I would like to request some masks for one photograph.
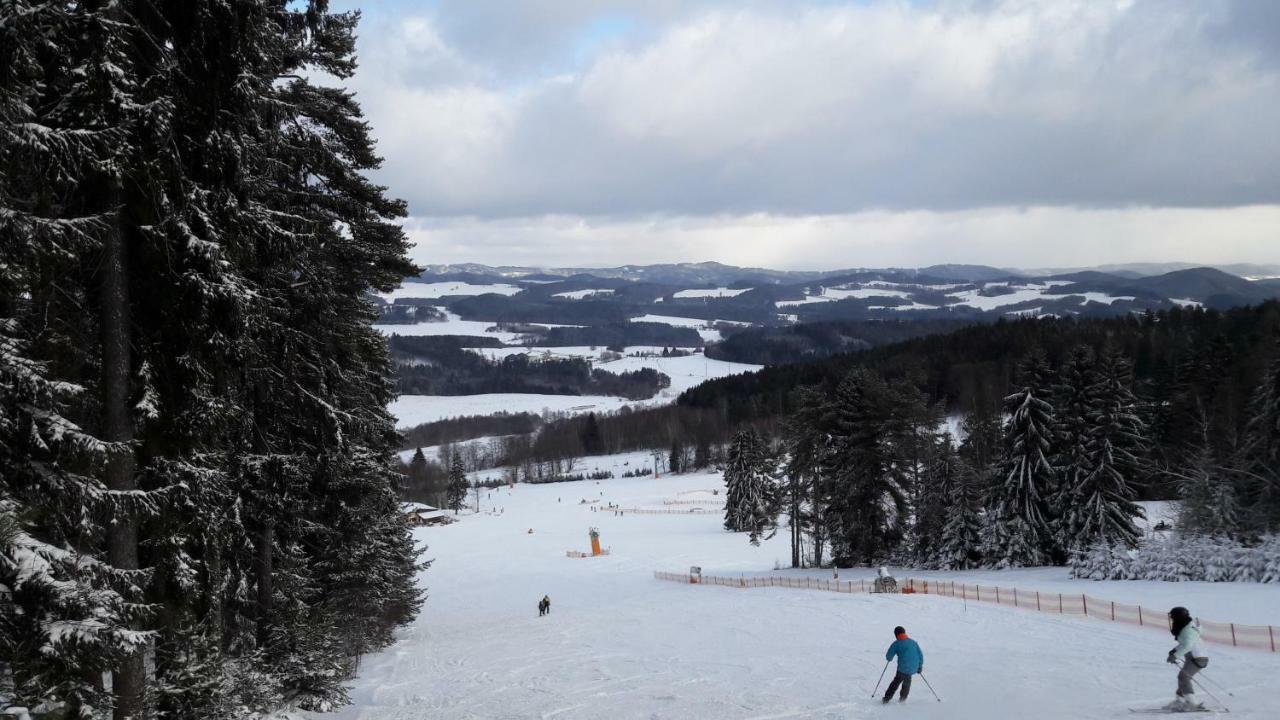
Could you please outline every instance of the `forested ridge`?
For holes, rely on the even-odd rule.
[[[363,175],[380,164],[355,98],[339,84],[353,73],[356,13],[330,13],[325,2],[42,3],[19,0],[0,5],[0,545],[0,700],[52,718],[229,718],[269,712],[285,704],[323,710],[345,703],[344,683],[361,655],[389,644],[394,628],[414,618],[423,598],[414,581],[420,562],[398,510],[389,357],[365,291],[390,289],[412,271],[398,219],[406,209]]]
[[[750,531],[753,543],[788,512],[794,565],[832,561],[839,565],[892,562],[950,569],[1071,564],[1084,576],[1280,581],[1276,535],[1280,525],[1280,305],[1270,304],[1223,313],[1177,311],[1121,321],[1007,323],[914,341],[841,359],[849,364],[832,388],[821,375],[791,389],[779,433],[762,439],[749,427],[738,432],[729,449],[725,477],[728,489],[726,528]],[[1181,500],[1177,531],[1188,545],[1153,545],[1135,561],[1124,553],[1140,546],[1142,509],[1135,502],[1144,494]],[[951,393],[958,393],[963,409],[958,438],[941,422]],[[754,407],[740,422],[767,417],[763,403]],[[1204,557],[1225,547],[1229,556],[1210,563]]]

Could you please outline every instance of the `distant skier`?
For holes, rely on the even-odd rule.
[[[1168,615],[1171,622],[1171,631],[1178,644],[1168,653],[1167,662],[1171,664],[1178,664],[1179,658],[1184,659],[1177,677],[1177,697],[1165,709],[1177,711],[1203,710],[1203,704],[1196,700],[1192,680],[1196,674],[1207,666],[1209,661],[1201,646],[1201,632],[1187,608],[1179,606],[1172,609]]]
[[[896,673],[881,701],[886,704],[890,702],[894,693],[901,685],[900,702],[905,702],[909,694],[913,675],[923,671],[923,652],[917,642],[909,638],[903,626],[896,626],[893,631],[896,639],[889,647],[886,653],[886,661],[892,660],[896,655],[898,663]]]
[[[541,601],[543,605],[545,614],[549,614],[550,610],[551,602],[548,595],[544,595],[544,597]]]

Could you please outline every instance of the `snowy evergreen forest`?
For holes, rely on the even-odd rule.
[[[1222,371],[1207,355],[1182,367],[1172,402],[1149,403],[1135,395],[1132,361],[1118,348],[1078,345],[1053,367],[1042,352],[1029,354],[1020,361],[1013,389],[1000,406],[977,405],[961,418],[959,439],[946,430],[940,406],[930,402],[910,375],[890,381],[874,370],[855,366],[831,394],[801,387],[773,448],[749,430],[740,431],[731,445],[726,469],[728,530],[750,530],[752,542],[784,512],[791,518],[792,566],[835,564],[842,567],[886,563],[938,569],[1001,568],[1071,563],[1080,577],[1280,581],[1276,533],[1280,528],[1280,353],[1275,351],[1246,408],[1243,432],[1225,437],[1210,431]],[[1140,488],[1173,479],[1182,507],[1175,538],[1132,555],[1142,536],[1135,522],[1143,512],[1135,502]],[[1181,428],[1185,438],[1176,453],[1162,457],[1152,436],[1171,425]]]
[[[399,513],[386,341],[372,330],[368,288],[388,290],[413,271],[399,225],[405,206],[363,176],[380,162],[354,97],[341,86],[353,71],[357,14],[330,13],[324,0],[305,2],[14,2],[0,4],[0,544],[0,699],[49,718],[229,718],[269,711],[286,702],[313,710],[338,706],[361,656],[389,644],[394,629],[415,617],[423,598],[414,581],[421,563]]]

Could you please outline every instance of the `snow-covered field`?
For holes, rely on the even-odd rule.
[[[479,515],[464,515],[458,524],[416,530],[434,564],[421,578],[430,595],[419,619],[385,652],[364,658],[351,688],[353,705],[336,713],[308,715],[316,720],[421,720],[440,718],[757,718],[856,718],[880,716],[961,720],[1131,717],[1128,708],[1153,706],[1172,698],[1174,669],[1163,661],[1172,639],[1158,631],[1082,618],[1062,617],[924,595],[852,595],[777,588],[745,590],[655,581],[652,570],[685,571],[691,564],[718,575],[770,572],[789,558],[785,531],[755,548],[741,535],[723,532],[718,515],[615,515],[592,506],[655,507],[683,492],[718,487],[719,476],[705,474],[501,488],[484,494]],[[1093,595],[1161,607],[1181,602],[1211,619],[1280,623],[1280,587],[1072,581],[1061,568],[964,575],[994,584],[1067,587]],[[1233,717],[1262,720],[1280,716],[1280,695],[1274,687],[1280,656],[1213,645],[1211,664],[1201,677],[1226,685]],[[870,697],[896,624],[903,624],[925,649],[927,678],[944,702],[938,703],[918,678],[908,704],[884,708]],[[587,550],[589,526],[599,528],[608,557],[567,559],[565,550]],[[538,618],[535,604],[545,593],[552,599],[552,614]],[[844,571],[840,578],[870,577],[870,571]]]
[[[650,398],[636,401],[610,396],[580,396],[506,393],[462,396],[437,396],[403,395],[390,405],[390,411],[397,419],[397,427],[404,428],[427,422],[465,415],[485,415],[498,412],[526,412],[541,413],[545,410],[573,414],[614,411],[626,405],[641,407],[671,404],[684,391],[711,379],[757,370],[760,366],[709,359],[700,354],[681,357],[625,357],[609,362],[596,362],[593,367],[617,373],[653,368],[667,375],[672,383]],[[585,347],[555,348],[535,348],[514,347],[478,349],[474,351],[496,360],[515,354],[530,353],[566,357],[598,357],[600,351]],[[628,348],[629,352],[642,348]]]
[[[645,322],[666,324],[676,327],[689,327],[697,330],[704,341],[709,342],[718,342],[723,339],[720,331],[709,328],[717,322],[746,327],[751,325],[750,323],[721,320],[709,320],[652,314],[647,314],[642,316],[631,318],[631,322]]]
[[[629,372],[645,368],[651,368],[667,375],[671,381],[670,386],[649,399],[633,403],[634,407],[671,403],[684,391],[708,380],[759,370],[763,366],[710,359],[700,353],[679,357],[661,357],[662,348],[653,346],[631,346],[626,348],[623,358],[607,362],[597,361],[603,351],[599,348],[582,347],[532,348],[517,347],[509,348],[477,348],[473,351],[495,360],[518,354],[531,353],[535,356],[560,357],[577,357],[595,360],[593,368],[615,373]],[[647,353],[647,356],[632,356],[631,353]]]
[[[518,286],[507,284],[473,284],[462,282],[450,282],[422,283],[406,281],[398,288],[388,293],[378,293],[387,303],[399,298],[437,298],[447,296],[469,296],[493,293],[505,295],[514,295],[522,290]]]
[[[722,287],[717,288],[703,289],[686,289],[675,292],[672,296],[674,298],[696,298],[719,297],[734,297],[746,292],[751,288],[737,289],[733,289]]]
[[[438,307],[446,316],[446,320],[441,322],[425,322],[413,324],[374,324],[373,328],[384,335],[419,336],[436,336],[447,335],[470,336],[497,338],[501,343],[510,344],[521,342],[526,336],[519,333],[491,330],[497,324],[489,321],[471,321],[461,319],[459,315],[448,311],[443,307]],[[576,327],[578,326],[538,323],[543,327]]]
[[[552,294],[555,297],[578,300],[593,296],[604,295],[612,295],[615,291],[612,289],[584,289],[582,290],[570,291]]]
[[[978,290],[969,290],[948,294],[960,304],[983,310],[991,310],[1020,303],[1042,299],[1049,300],[1060,300],[1067,297],[1082,297],[1081,306],[1090,302],[1095,302],[1109,305],[1118,301],[1133,301],[1135,296],[1113,296],[1098,292],[1086,292],[1066,294],[1054,294],[1051,289],[1064,281],[1048,281],[1041,283],[1019,284],[1009,284],[1012,293],[990,297],[980,295]]]
[[[544,411],[575,414],[593,412],[597,413],[614,411],[633,402],[621,397],[584,395],[580,396],[514,393],[496,393],[479,395],[451,396],[401,395],[389,405],[389,411],[397,419],[396,426],[401,429],[452,417],[486,415],[502,412],[513,413],[529,412],[541,415]]]

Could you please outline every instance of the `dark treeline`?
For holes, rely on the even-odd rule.
[[[1011,389],[1018,360],[1033,352],[1041,352],[1052,367],[1060,367],[1077,345],[1087,345],[1096,352],[1111,345],[1133,361],[1137,393],[1152,404],[1167,398],[1183,376],[1178,370],[1199,363],[1203,383],[1211,384],[1219,411],[1214,425],[1230,436],[1239,436],[1245,419],[1243,403],[1260,379],[1280,322],[1280,302],[1270,301],[1260,305],[1220,311],[1174,309],[1149,314],[1100,319],[1043,318],[1008,321],[966,327],[949,334],[927,336],[856,353],[839,355],[815,362],[768,367],[756,373],[728,377],[705,383],[682,394],[679,403],[691,407],[723,409],[731,423],[782,417],[796,410],[796,388],[815,385],[830,394],[854,366],[872,368],[891,381],[910,376],[932,403],[940,403],[951,414],[998,405]]]
[[[629,346],[664,346],[694,348],[704,346],[704,340],[694,328],[672,326],[664,323],[634,322],[624,322],[587,327],[551,327],[542,337],[532,339],[531,343],[536,346],[566,347],[577,346],[603,346],[620,351]]]
[[[360,655],[385,646],[420,607],[416,553],[397,506],[389,357],[365,292],[390,289],[413,270],[398,223],[406,208],[363,177],[380,164],[358,105],[346,89],[316,85],[310,78],[346,79],[354,71],[356,13],[330,13],[323,1],[0,3],[0,698],[49,718],[221,718],[264,715],[285,704],[320,710],[344,703],[344,685]]]
[[[469,395],[489,393],[539,393],[563,395],[612,395],[637,400],[651,397],[670,384],[670,378],[651,368],[615,373],[593,368],[586,358],[543,358],[531,353],[514,354],[498,360],[492,360],[466,349],[441,344],[431,349],[419,348],[413,362],[401,362],[396,367],[396,390],[403,394],[434,395]]]
[[[887,320],[804,323],[779,327],[741,329],[722,341],[708,346],[707,354],[710,358],[760,365],[778,365],[813,361],[839,354],[857,351],[927,335],[949,333],[974,323],[970,320],[945,319],[941,320]]]
[[[507,296],[496,294],[485,294],[451,301],[448,308],[464,319],[498,322],[544,323],[586,325],[625,322],[628,318],[642,313],[625,304],[590,298],[576,301],[563,301],[547,299],[526,299],[519,296]]]
[[[493,415],[457,417],[419,425],[404,432],[400,443],[400,449],[410,449],[447,444],[469,439],[490,436],[531,433],[542,425],[542,417],[529,413],[520,413],[512,414],[501,413]]]
[[[964,415],[959,444],[940,422],[942,411],[908,375],[891,381],[867,366],[854,366],[831,393],[813,386],[797,389],[793,408],[773,449],[750,430],[739,431],[728,455],[726,528],[750,531],[752,543],[785,511],[790,516],[793,565],[825,563],[828,556],[839,566],[892,562],[947,569],[1030,566],[1121,556],[1140,541],[1138,491],[1154,482],[1173,480],[1174,495],[1183,501],[1178,528],[1185,535],[1224,538],[1246,546],[1266,541],[1280,524],[1280,346],[1268,342],[1265,366],[1242,402],[1240,432],[1223,439],[1214,424],[1233,421],[1214,414],[1229,363],[1211,341],[1177,367],[1170,394],[1155,401],[1138,397],[1131,358],[1117,345],[1072,347],[1057,366],[1035,349],[1019,359],[1013,386],[998,406],[977,406]],[[1167,424],[1185,428],[1177,437],[1168,435]]]

